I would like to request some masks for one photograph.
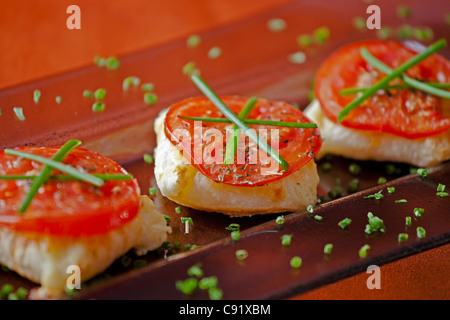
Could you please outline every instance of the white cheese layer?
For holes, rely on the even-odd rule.
[[[155,131],[157,135],[157,147],[154,152],[155,160],[155,178],[161,193],[166,197],[179,204],[192,208],[204,211],[219,212],[236,216],[304,210],[309,204],[315,204],[317,197],[317,188],[319,180],[315,163],[313,159],[297,171],[285,177],[261,186],[249,187],[229,185],[216,182],[201,173],[183,157],[181,153],[164,134],[164,121],[167,110],[164,110],[155,121]]]
[[[317,157],[319,158],[328,153],[339,155],[350,158],[360,160],[388,161],[406,163],[421,167],[433,166],[450,159],[450,131],[428,137],[413,139],[402,137],[387,133],[348,128],[333,122],[325,116],[318,101],[314,100],[304,111],[306,116],[318,125],[323,139],[323,143],[320,151]]]

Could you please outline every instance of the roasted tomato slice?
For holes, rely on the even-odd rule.
[[[134,218],[138,212],[139,204],[140,190],[136,180],[107,180],[100,188],[88,183],[75,180],[62,180],[50,179],[41,187],[24,213],[17,213],[31,185],[31,180],[0,180],[0,226],[5,226],[14,230],[62,236],[80,236],[106,233],[110,230],[121,226]],[[112,160],[96,153],[80,148],[76,148],[62,162],[85,172],[93,174],[128,174],[123,168]],[[43,167],[41,163],[6,154],[2,151],[0,155],[0,175],[38,175]],[[20,147],[16,149],[48,158],[52,158],[59,148]],[[53,175],[63,174],[55,169]]]
[[[207,97],[188,98],[171,106],[165,118],[165,133],[167,137],[184,155],[187,160],[205,175],[215,181],[231,185],[244,186],[253,186],[266,184],[286,176],[296,171],[313,159],[319,150],[322,143],[318,129],[306,128],[291,128],[275,126],[257,125],[249,125],[257,134],[276,150],[282,158],[288,162],[289,170],[283,171],[274,160],[258,148],[256,144],[250,140],[242,132],[235,157],[234,164],[222,164],[229,136],[234,124],[226,123],[197,122],[183,118],[184,116],[193,117],[226,118]],[[301,111],[286,103],[258,99],[247,119],[253,119],[305,123],[312,123]],[[243,97],[226,96],[220,98],[237,116],[249,99]]]
[[[366,100],[342,120],[342,125],[350,128],[379,131],[409,138],[418,138],[434,135],[446,131],[450,128],[450,119],[444,105],[443,99],[417,90],[406,89],[392,90],[379,90],[376,95]],[[355,95],[341,95],[340,90],[348,88],[361,87],[368,87],[377,82],[385,75],[366,62],[360,54],[360,48],[364,46],[377,58],[393,69],[399,66],[418,53],[399,43],[391,41],[373,41],[355,42],[343,47],[328,57],[319,68],[316,77],[315,95],[320,103],[323,111],[330,120],[337,122],[337,116],[342,109],[355,98]],[[407,71],[407,75],[420,81],[450,83],[450,62],[438,54],[434,54]],[[399,79],[390,84],[401,83]]]

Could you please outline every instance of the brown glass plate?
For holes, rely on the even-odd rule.
[[[324,201],[312,215],[305,212],[285,213],[286,223],[280,228],[274,221],[281,214],[235,218],[216,213],[206,213],[183,207],[181,213],[174,212],[177,205],[157,193],[152,198],[160,211],[171,217],[172,232],[167,245],[143,257],[137,257],[130,252],[97,277],[85,284],[76,297],[82,299],[186,299],[175,287],[175,281],[187,278],[187,268],[200,262],[206,274],[217,276],[225,299],[267,299],[284,298],[359,273],[372,264],[380,265],[449,242],[450,234],[449,198],[438,198],[435,191],[438,183],[450,185],[450,168],[448,163],[430,170],[430,176],[424,179],[411,172],[410,166],[402,164],[354,161],[337,156],[319,161],[319,193]],[[182,72],[183,65],[191,61],[195,62],[203,77],[218,94],[255,95],[269,99],[289,101],[303,108],[307,105],[315,70],[320,62],[331,52],[340,46],[355,40],[376,38],[375,30],[358,31],[353,25],[353,17],[365,17],[368,4],[363,1],[344,7],[338,2],[297,1],[245,20],[204,32],[199,48],[187,48],[183,39],[121,57],[121,67],[113,71],[93,66],[0,91],[0,104],[2,108],[0,142],[2,148],[23,145],[59,145],[71,138],[80,139],[89,148],[116,159],[138,178],[143,193],[148,194],[149,187],[156,187],[153,174],[153,165],[142,162],[142,153],[154,151],[153,120],[162,109],[177,101],[200,93]],[[435,40],[448,35],[443,15],[447,0],[430,3],[411,0],[408,4],[415,14],[406,23],[416,26],[426,25],[433,29]],[[122,80],[129,76],[139,76],[141,83],[154,82],[158,101],[155,105],[145,105],[140,87],[122,91]],[[301,49],[296,41],[299,34],[310,34],[320,26],[327,26],[332,33],[326,43]],[[384,25],[394,31],[406,22],[396,16],[397,2],[379,1]],[[105,111],[100,114],[93,113],[91,107],[94,100],[82,97],[84,89],[92,90],[106,88]],[[364,231],[369,211],[383,219],[387,232],[367,236]],[[12,272],[0,272],[0,285],[5,283],[30,288],[36,286]],[[267,21],[272,18],[284,18],[288,28],[279,32],[269,31]],[[226,227],[232,223],[239,224],[242,232],[240,241],[233,242]],[[307,58],[303,64],[291,63],[288,55],[303,50]],[[190,216],[195,223],[187,235],[179,216]],[[295,270],[289,264],[290,259],[298,254],[303,260],[302,268]],[[223,53],[216,59],[207,58],[208,49],[218,45]],[[19,121],[11,110],[15,106],[23,107],[26,122]],[[383,188],[385,197],[379,201],[363,198]],[[235,251],[244,248],[248,253],[248,258],[240,262],[235,258]],[[356,177],[360,183],[357,192],[348,192],[348,183]],[[366,243],[371,247],[365,260],[359,257],[358,251]],[[416,226],[422,226],[428,234],[424,239],[416,239]],[[357,175],[351,174],[348,169],[351,163],[357,163],[363,170]],[[292,234],[292,243],[286,247],[281,245],[282,234]],[[34,89],[42,90],[42,99],[37,105],[32,101]],[[343,231],[337,223],[344,218],[352,219],[351,225]],[[422,218],[415,218],[412,211],[417,207],[427,208]],[[330,255],[323,254],[323,246],[331,242],[334,247]],[[409,241],[398,243],[398,233],[409,233]],[[190,299],[207,299],[206,293],[200,290]],[[405,228],[405,216],[412,216],[412,227]],[[331,163],[331,170],[325,172],[321,165],[325,162]],[[386,192],[387,186],[395,186],[396,192],[390,195]],[[386,177],[387,183],[378,186],[379,177]],[[62,104],[55,103],[55,96],[62,96]],[[195,250],[187,250],[185,245],[198,246]],[[394,203],[399,199],[406,199],[407,203]],[[324,219],[317,221],[313,215],[319,215]],[[336,187],[340,187],[341,193],[335,195]],[[442,54],[449,56],[448,48]]]

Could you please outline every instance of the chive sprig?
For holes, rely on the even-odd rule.
[[[269,120],[247,119],[242,119],[242,123],[243,122],[248,125],[255,125],[278,126],[284,127],[301,128],[318,128],[317,124],[313,123],[298,123],[294,122],[276,121]],[[183,116],[181,117],[187,120],[198,121],[217,123],[232,123],[232,121],[226,118],[217,118],[199,117],[195,117]]]

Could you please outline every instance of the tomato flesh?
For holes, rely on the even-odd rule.
[[[381,90],[375,95],[367,99],[363,103],[344,118],[340,124],[347,127],[357,129],[379,131],[413,139],[434,135],[447,131],[450,127],[450,119],[445,109],[441,98],[421,91],[408,89]],[[338,50],[326,59],[317,72],[316,79],[315,95],[320,103],[323,111],[330,120],[337,123],[337,117],[341,110],[355,98],[355,94],[349,95],[341,95],[339,91],[347,88],[362,87],[369,87],[382,79],[385,75],[366,62],[360,54],[360,48],[365,47],[376,57],[390,67],[394,69],[413,57],[417,53],[397,42],[373,40],[353,43]],[[434,54],[407,71],[407,76],[421,81],[446,83],[450,83],[450,62],[438,54]],[[397,79],[390,84],[398,84],[402,82]]]
[[[41,187],[24,213],[19,213],[18,210],[27,194],[32,180],[0,180],[0,226],[5,226],[14,230],[62,236],[78,236],[98,234],[103,234],[132,220],[137,214],[139,207],[140,190],[136,180],[107,180],[100,188],[88,183],[77,180],[62,180],[50,179]],[[112,160],[96,153],[80,148],[76,148],[61,162],[91,174],[128,174],[125,170]],[[0,155],[0,175],[39,175],[43,166],[41,163],[6,154],[2,151]],[[15,149],[45,157],[50,159],[60,148],[20,147]],[[64,174],[57,170],[53,170],[52,175]]]
[[[223,164],[223,157],[233,124],[229,123],[214,123],[202,121],[197,127],[193,120],[184,119],[183,116],[194,117],[225,118],[221,111],[215,107],[211,101],[205,97],[197,97],[184,100],[171,106],[165,118],[165,133],[167,137],[185,156],[187,160],[206,176],[217,182],[233,185],[248,187],[266,184],[286,176],[296,171],[313,159],[318,152],[322,143],[318,129],[306,128],[291,128],[275,126],[257,125],[248,125],[263,139],[276,150],[282,158],[288,162],[290,168],[286,171],[279,170],[278,164],[274,167],[274,161],[270,158],[241,132],[240,142],[233,164]],[[247,119],[253,119],[305,123],[312,123],[301,111],[286,103],[259,99]],[[225,96],[220,98],[237,116],[247,102],[248,98],[233,96]]]

